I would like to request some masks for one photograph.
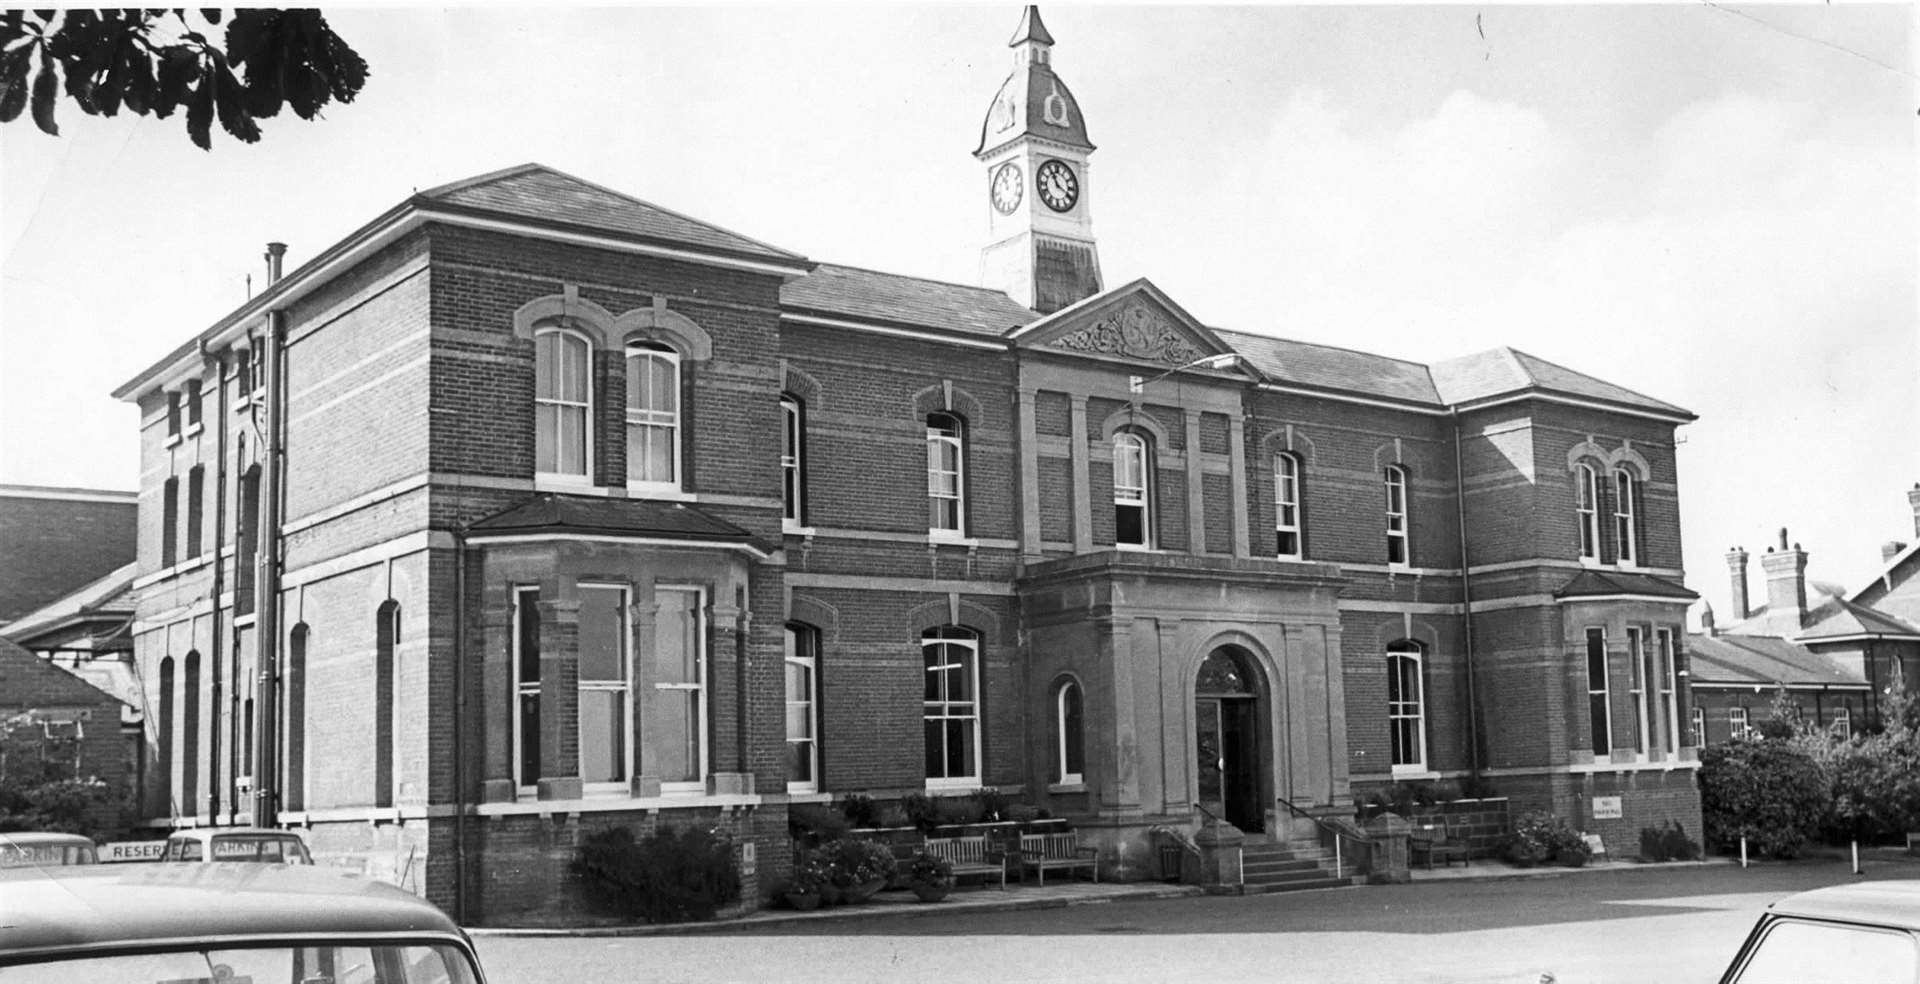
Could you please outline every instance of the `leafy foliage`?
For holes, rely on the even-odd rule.
[[[365,60],[333,32],[317,9],[240,9],[227,17],[218,9],[201,10],[191,17],[186,9],[24,10],[0,11],[0,122],[13,122],[29,105],[36,127],[50,135],[59,135],[54,111],[61,89],[86,114],[113,118],[123,107],[132,114],[166,119],[183,106],[189,138],[203,150],[211,150],[211,124],[216,117],[227,134],[247,144],[260,140],[259,119],[272,118],[289,105],[302,120],[313,120],[332,102],[351,103],[364,86],[369,72]],[[223,37],[216,28],[226,20]]]
[[[1831,787],[1822,769],[1805,751],[1788,742],[1775,739],[1741,738],[1702,749],[1699,777],[1705,834],[1708,842],[1724,850],[1736,850],[1742,838],[1762,855],[1781,858],[1795,857],[1826,815],[1831,801]]]
[[[1564,819],[1544,811],[1530,811],[1517,817],[1505,846],[1505,856],[1514,864],[1527,867],[1551,862],[1571,867],[1585,866],[1592,853],[1581,834],[1570,827]]]
[[[852,826],[842,812],[819,804],[797,804],[790,807],[788,817],[789,836],[803,847],[816,847],[824,843],[845,837]]]
[[[106,814],[115,792],[98,778],[81,774],[81,750],[78,734],[50,736],[40,723],[27,714],[0,721],[0,832],[37,830],[87,834],[96,838],[119,831],[102,829],[92,819]]]
[[[940,886],[951,886],[953,882],[953,866],[951,861],[923,850],[917,851],[909,864],[908,879],[911,884],[918,884]]]
[[[876,842],[854,838],[843,838],[822,844],[817,855],[826,864],[829,883],[842,888],[849,888],[880,879],[891,879],[896,867],[896,862],[889,848]]]
[[[599,906],[622,917],[643,919],[649,923],[670,923],[712,919],[719,908],[740,899],[741,885],[730,839],[716,832],[690,827],[664,827],[637,841],[627,827],[613,827],[587,837],[570,869],[585,880],[590,895]]]
[[[1677,860],[1690,861],[1699,857],[1699,845],[1691,839],[1677,821],[1669,820],[1665,827],[1643,827],[1639,835],[1641,856],[1645,861],[1659,862]]]
[[[840,810],[852,828],[873,828],[881,825],[881,810],[875,800],[866,794],[851,793],[840,803]]]

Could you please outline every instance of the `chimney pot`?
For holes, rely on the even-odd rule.
[[[1749,598],[1746,577],[1749,555],[1743,548],[1735,547],[1724,556],[1729,568],[1732,604],[1730,614],[1734,621],[1746,620],[1750,614]]]
[[[269,242],[266,246],[267,279],[269,286],[281,280],[283,259],[287,248],[286,244],[278,242]]]

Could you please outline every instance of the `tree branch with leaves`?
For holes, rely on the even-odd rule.
[[[218,9],[26,10],[0,11],[0,123],[14,122],[28,109],[40,131],[58,136],[55,110],[62,93],[88,115],[114,117],[121,110],[166,119],[183,106],[188,135],[195,145],[210,151],[212,121],[240,142],[254,143],[262,136],[257,120],[274,117],[287,105],[303,120],[313,120],[332,102],[350,103],[365,85],[369,70],[363,58],[334,33],[318,9],[242,9],[227,15]]]

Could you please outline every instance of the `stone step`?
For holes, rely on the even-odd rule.
[[[1260,894],[1330,888],[1349,887],[1357,882],[1354,878],[1336,878],[1328,876],[1319,878],[1294,880],[1284,882],[1265,884],[1243,884],[1241,894]]]

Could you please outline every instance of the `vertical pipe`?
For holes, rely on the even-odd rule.
[[[262,450],[263,462],[255,569],[256,654],[254,792],[254,822],[265,827],[277,823],[279,785],[277,772],[278,700],[278,583],[285,427],[284,360],[285,312],[273,309],[262,344],[266,385],[267,421]]]
[[[468,698],[465,675],[467,610],[466,603],[467,562],[464,525],[452,530],[455,553],[454,587],[453,675],[454,697],[452,709],[453,750],[454,878],[453,916],[456,922],[466,925],[466,743],[468,739],[464,724]]]
[[[224,372],[226,360],[225,355],[209,356],[202,340],[203,365],[211,360],[215,386],[214,435],[216,448],[212,498],[215,509],[211,548],[212,555],[210,649],[215,654],[222,653],[224,637],[219,597],[223,594],[225,561],[222,556],[226,499],[227,467],[227,434],[229,410]],[[227,798],[230,823],[238,806],[237,788],[229,788]],[[219,679],[216,675],[214,707],[218,707]],[[234,782],[235,769],[229,768],[229,783]],[[218,761],[217,736],[212,760]],[[237,699],[239,691],[238,686],[232,686],[233,697]]]

